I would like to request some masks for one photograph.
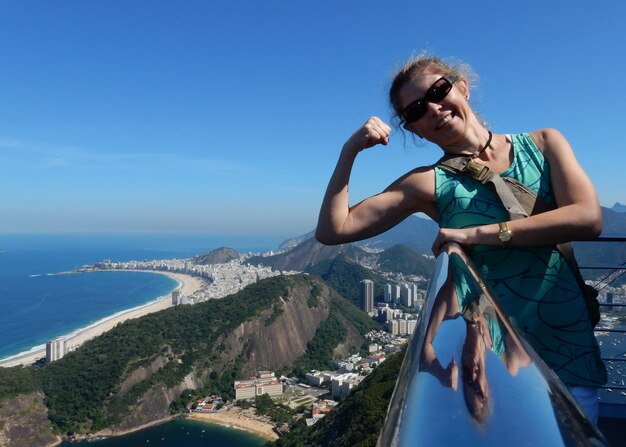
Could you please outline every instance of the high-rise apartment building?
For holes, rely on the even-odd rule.
[[[57,360],[61,358],[65,355],[66,351],[66,346],[65,339],[61,337],[47,342],[46,345],[46,358],[47,364]]]
[[[401,289],[401,304],[406,307],[412,307],[413,303],[413,298],[412,291],[411,287],[407,284],[404,284]]]
[[[362,310],[368,313],[372,312],[374,308],[374,284],[372,280],[365,279],[360,282],[360,306]]]
[[[384,302],[387,303],[391,303],[392,301],[392,288],[391,284],[385,284],[384,289]]]
[[[401,293],[401,289],[400,285],[395,285],[393,286],[392,287],[392,293],[393,303],[396,304],[400,304]]]

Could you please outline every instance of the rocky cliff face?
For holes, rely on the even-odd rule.
[[[38,392],[20,396],[4,401],[0,405],[0,446],[25,447],[47,446],[59,441],[61,438],[53,434],[52,427],[47,415],[47,411],[43,399],[43,393]]]
[[[319,327],[328,316],[332,300],[345,300],[322,281],[314,277],[302,276],[289,288],[288,293],[280,297],[269,307],[261,312],[257,317],[242,323],[229,333],[222,336],[216,345],[222,345],[219,361],[212,364],[210,370],[197,367],[182,383],[174,387],[167,388],[160,386],[149,389],[141,398],[140,402],[115,430],[128,430],[168,416],[170,404],[178,397],[183,390],[200,388],[211,371],[220,372],[226,366],[242,355],[246,359],[243,371],[245,376],[254,377],[258,371],[265,370],[272,371],[290,366],[306,352],[307,345],[314,337]],[[360,347],[364,340],[356,328],[346,321],[348,329],[346,338],[334,351],[335,357],[346,355],[351,349]],[[148,368],[144,367],[131,372],[121,388],[126,387],[140,377],[146,378],[167,362],[167,354],[154,360]],[[312,288],[317,285],[315,306],[311,306]]]
[[[246,360],[244,371],[245,376],[254,377],[258,371],[281,369],[291,364],[306,351],[307,344],[314,336],[319,326],[328,316],[330,306],[331,292],[329,288],[325,287],[318,298],[318,303],[316,307],[310,308],[307,303],[311,295],[311,288],[307,283],[291,289],[289,295],[280,298],[272,307],[261,314],[258,319],[243,323],[227,336],[225,341],[228,358],[244,353]]]
[[[194,389],[202,386],[202,378],[197,376],[195,371],[187,376],[182,382],[173,387],[154,387],[149,389],[141,398],[138,403],[119,425],[100,432],[99,434],[105,436],[116,432],[130,430],[170,416],[169,405],[186,389]],[[178,361],[178,357],[172,352],[171,347],[167,346],[162,354],[157,356],[149,365],[133,370],[120,386],[119,395],[124,395],[134,386],[151,377],[170,362]]]

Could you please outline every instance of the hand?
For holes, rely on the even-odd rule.
[[[459,229],[441,228],[438,233],[432,246],[432,251],[435,257],[439,255],[443,246],[448,242],[456,242],[464,246],[470,246],[474,244],[476,232],[476,228]]]
[[[348,140],[344,146],[356,151],[359,152],[364,149],[380,144],[387,145],[389,141],[391,130],[390,126],[388,125],[379,118],[375,116],[371,116],[365,124],[356,131]]]

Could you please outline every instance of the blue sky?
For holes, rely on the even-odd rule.
[[[624,1],[459,1],[437,2],[401,1],[179,1],[0,1],[0,232],[161,232],[262,233],[290,237],[313,229],[326,184],[344,140],[371,115],[390,118],[386,95],[392,71],[412,54],[424,51],[469,62],[481,79],[472,95],[475,109],[489,122],[494,132],[509,133],[554,126],[565,134],[597,188],[602,206],[626,201],[624,123],[626,99],[625,7]],[[439,150],[423,143],[416,145],[396,131],[389,146],[363,153],[357,161],[350,190],[353,202],[378,192],[406,171],[438,159]]]

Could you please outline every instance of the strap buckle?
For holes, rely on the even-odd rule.
[[[462,171],[466,173],[471,177],[476,180],[484,183],[488,176],[490,172],[489,168],[485,165],[474,161],[470,159],[465,166]]]

